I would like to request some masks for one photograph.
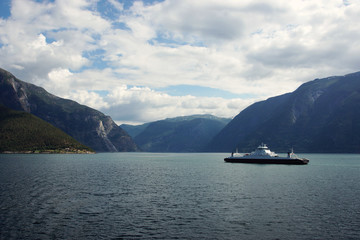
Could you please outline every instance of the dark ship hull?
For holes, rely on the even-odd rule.
[[[234,157],[229,157],[224,159],[225,162],[236,163],[245,163],[264,164],[280,164],[299,165],[303,165],[308,164],[309,160],[308,159],[300,158],[283,158],[279,157],[265,158],[254,158]]]

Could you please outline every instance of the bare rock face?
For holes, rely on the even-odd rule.
[[[83,144],[99,152],[137,151],[138,149],[132,138],[109,117],[96,110],[80,104],[74,101],[61,98],[51,94],[42,88],[19,80],[10,73],[0,68],[0,104],[12,109],[24,111],[35,115],[59,128]]]

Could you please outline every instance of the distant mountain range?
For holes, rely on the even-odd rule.
[[[31,114],[21,111],[15,111],[0,105],[0,153],[8,152],[29,153],[39,153],[43,152],[52,153],[90,153],[94,151],[83,145],[59,129]]]
[[[97,151],[102,152],[133,151],[139,150],[131,137],[121,128],[115,124],[111,118],[96,110],[83,105],[78,104],[77,102],[57,97],[49,93],[42,88],[19,80],[10,73],[0,68],[0,103],[10,109],[28,112],[40,118],[65,132],[81,143]]]
[[[137,126],[129,125],[121,125],[121,127],[129,133],[133,137],[135,142],[142,151],[153,152],[199,152],[204,150],[204,148],[209,142],[231,119],[220,118],[210,115],[193,115],[184,117],[170,118]]]
[[[70,100],[63,99],[49,93],[42,88],[21,81],[5,70],[0,69],[0,99],[2,122],[0,126],[2,137],[13,135],[8,131],[23,131],[25,135],[33,132],[41,123],[28,115],[24,115],[13,112],[9,109],[25,112],[36,116],[58,128],[81,143],[99,152],[135,151],[164,152],[231,152],[237,148],[241,152],[249,152],[262,142],[267,144],[273,151],[284,152],[292,148],[297,152],[360,153],[360,72],[345,75],[313,80],[302,85],[294,92],[274,97],[253,104],[242,111],[233,119],[218,118],[210,115],[197,115],[167,119],[136,126],[132,125],[125,125],[117,126],[111,118],[98,111]],[[7,114],[20,116],[20,123],[9,124]],[[34,122],[35,129],[24,129],[24,121]],[[56,130],[47,130],[53,135]],[[61,140],[59,148],[63,147]],[[18,138],[15,142],[21,142]]]
[[[207,151],[212,151],[227,152],[234,151],[236,147],[242,152],[247,152],[252,150],[262,142],[267,143],[272,150],[281,151],[286,151],[292,147],[298,152],[334,152],[360,153],[360,72],[343,76],[339,76],[313,80],[302,85],[294,92],[275,97],[270,98],[265,101],[258,102],[250,106],[241,112],[223,129],[216,135],[207,147]]]

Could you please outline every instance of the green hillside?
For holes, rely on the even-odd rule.
[[[81,153],[94,152],[91,149],[81,144],[71,137],[59,129],[31,114],[25,112],[15,111],[0,105],[0,152],[38,152],[61,153]]]

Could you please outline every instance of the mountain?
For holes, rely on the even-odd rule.
[[[67,133],[81,143],[99,152],[136,151],[137,147],[130,136],[121,128],[115,124],[111,118],[96,110],[80,104],[76,102],[58,97],[49,93],[42,88],[19,80],[10,73],[0,68],[0,103],[9,108],[15,110],[24,111],[33,114]]]
[[[83,145],[59,129],[31,114],[25,112],[15,111],[0,105],[0,153],[5,152],[44,152],[67,153],[86,153],[93,152],[91,149]]]
[[[220,118],[210,115],[193,115],[184,117],[170,118],[137,126],[127,125],[120,125],[133,136],[136,143],[143,151],[154,152],[197,152],[202,151],[204,147],[231,119]]]
[[[134,138],[138,135],[145,130],[150,123],[147,123],[139,125],[123,124],[119,126],[126,131],[132,138]]]
[[[237,148],[242,152],[247,152],[252,150],[262,142],[267,143],[271,149],[278,151],[286,151],[292,147],[298,152],[335,152],[360,153],[360,72],[342,76],[337,76],[313,80],[302,85],[294,92],[271,98],[254,104],[245,109],[241,112],[221,131],[216,135],[207,147],[208,151],[230,152]]]

